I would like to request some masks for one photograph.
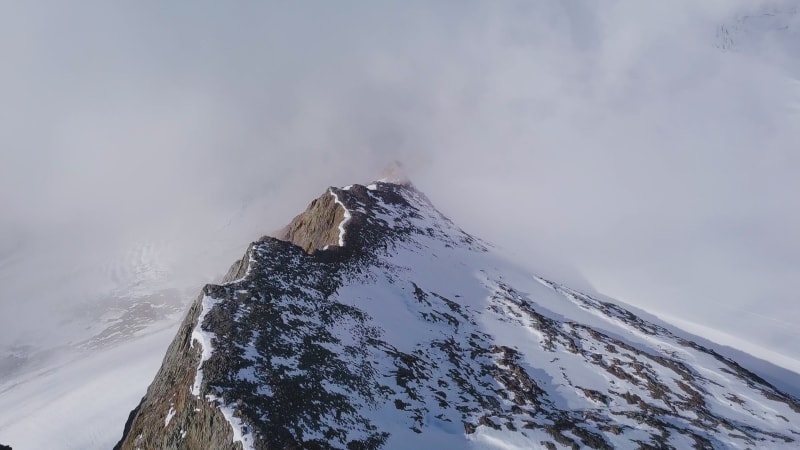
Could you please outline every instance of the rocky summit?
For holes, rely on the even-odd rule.
[[[222,284],[205,286],[185,318],[145,396],[131,414],[117,448],[260,449],[557,448],[800,448],[800,403],[740,364],[652,320],[647,320],[610,300],[578,291],[527,271],[490,245],[466,233],[436,210],[426,197],[405,180],[392,180],[330,189],[314,201],[276,237],[264,237],[251,244],[242,259],[233,264]]]

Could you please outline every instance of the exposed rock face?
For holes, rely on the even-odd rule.
[[[293,221],[282,240],[266,237],[250,245],[244,258],[232,266],[222,285],[207,285],[190,310],[145,397],[131,415],[118,448],[316,448],[323,449],[438,448],[488,447],[505,442],[524,448],[653,448],[792,447],[800,443],[800,403],[733,361],[612,304],[531,275],[501,258],[488,246],[457,228],[409,184],[378,183],[341,189],[332,188]]]
[[[211,403],[194,396],[189,389],[195,377],[197,366],[200,361],[200,347],[192,345],[192,331],[196,325],[202,306],[201,302],[195,302],[180,327],[178,333],[169,348],[158,373],[141,402],[131,414],[125,426],[124,437],[114,449],[130,449],[183,448],[200,449],[204,448],[225,449],[242,449],[241,444],[233,444],[233,433],[230,426],[220,410]],[[172,414],[171,420],[165,420]]]
[[[309,253],[331,246],[336,246],[339,242],[339,231],[338,226],[344,219],[344,209],[336,203],[336,197],[332,194],[323,196],[311,202],[306,211],[294,218],[278,237],[283,240],[293,243]]]

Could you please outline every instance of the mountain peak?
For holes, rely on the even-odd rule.
[[[206,286],[187,314],[157,376],[126,425],[120,448],[317,448],[321,449],[448,448],[513,446],[525,448],[731,448],[796,446],[800,437],[800,402],[734,361],[619,306],[531,274],[453,224],[418,191],[408,185],[378,181],[367,186],[357,185],[328,189],[291,223],[282,240],[266,236],[250,245],[244,258],[233,265],[222,284]]]

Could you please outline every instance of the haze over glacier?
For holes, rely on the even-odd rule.
[[[0,92],[5,100],[0,128],[0,309],[1,405],[9,401],[40,405],[1,413],[0,443],[24,434],[24,415],[77,421],[113,404],[90,409],[68,403],[64,393],[92,383],[114,390],[96,367],[127,359],[118,352],[126,347],[142,369],[126,398],[137,399],[152,377],[184,307],[204,283],[216,280],[252,239],[282,226],[325,186],[369,181],[389,159],[402,160],[418,185],[443,212],[468,231],[508,249],[537,274],[624,300],[688,331],[800,373],[799,304],[793,284],[800,273],[798,182],[798,17],[793,2],[591,2],[339,5],[169,6],[142,3],[128,6],[31,4],[2,7],[3,48],[9,70],[0,77]],[[47,391],[32,399],[39,386],[62,379],[61,393]],[[47,405],[60,398],[72,413],[47,411]],[[116,408],[114,427],[124,421],[131,404]],[[102,439],[77,442],[112,442],[122,430],[112,430]],[[134,350],[137,342],[152,345],[152,353]],[[31,376],[56,367],[51,379]]]

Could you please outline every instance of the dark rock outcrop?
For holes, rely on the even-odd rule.
[[[200,345],[193,345],[193,332],[197,327],[204,297],[209,291],[219,290],[219,286],[209,285],[193,304],[168,350],[159,371],[139,405],[130,414],[121,440],[114,449],[154,448],[241,449],[241,444],[232,442],[233,434],[230,426],[216,404],[197,397],[190,392],[201,358]],[[331,261],[343,252],[337,247],[323,253],[316,253],[326,247],[339,246],[339,225],[344,218],[344,209],[331,194],[337,189],[332,188],[311,203],[306,211],[294,218],[280,238],[264,237],[249,246],[243,258],[232,265],[222,281],[223,285],[243,278],[256,260],[254,252],[292,256],[296,272],[289,273],[280,261],[263,261],[260,265],[269,266],[273,272],[283,271],[291,281],[298,281],[308,267],[319,266],[321,261]],[[227,369],[225,365],[213,360],[207,362],[210,377]],[[335,277],[326,280],[328,296],[336,288]],[[349,231],[355,234],[363,221],[357,217]],[[358,240],[358,236],[350,236],[354,240]],[[172,415],[167,424],[167,415]],[[291,440],[280,441],[289,444]],[[208,388],[204,383],[203,392]]]

